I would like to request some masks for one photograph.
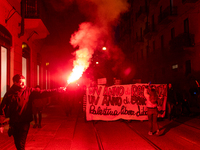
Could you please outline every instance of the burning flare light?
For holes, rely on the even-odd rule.
[[[76,52],[76,61],[75,59],[73,63],[74,67],[71,74],[70,75],[67,81],[68,85],[69,84],[78,80],[82,75],[84,71],[88,68],[89,64],[89,59],[92,57],[88,54],[90,54],[88,49],[86,48],[82,49],[81,49],[77,51]]]

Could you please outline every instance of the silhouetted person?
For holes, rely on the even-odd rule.
[[[188,103],[189,97],[189,92],[187,91],[185,86],[184,86],[182,91],[179,93],[178,92],[178,97],[177,97],[181,104],[182,110],[181,111],[182,115],[187,114],[188,116],[191,112],[191,111],[189,107],[189,101]],[[187,112],[185,112],[186,109]]]
[[[169,120],[171,120],[173,116],[174,118],[176,114],[176,108],[177,110],[176,106],[178,102],[177,100],[176,93],[171,83],[168,84],[167,93],[167,115]]]
[[[42,115],[42,111],[44,107],[47,103],[47,98],[41,99],[36,99],[38,98],[34,99],[33,98],[32,109],[33,115],[33,119],[34,123],[33,128],[37,128],[35,127],[41,128],[42,126],[41,127]],[[39,91],[40,90],[40,86],[36,86],[36,89],[37,87]]]
[[[8,134],[9,136],[13,135],[14,139],[15,147],[16,145],[17,150],[23,150],[25,149],[25,145],[28,132],[29,131],[30,123],[33,119],[32,112],[32,102],[33,98],[30,97],[34,96],[36,98],[43,98],[47,97],[52,96],[60,91],[66,90],[63,88],[52,90],[40,90],[36,88],[30,88],[25,86],[25,77],[19,74],[16,74],[13,78],[13,83],[14,83],[10,89],[11,90],[8,90],[4,96],[0,106],[0,112],[1,124],[3,119],[3,116],[1,115],[5,115],[6,118],[10,118],[9,123],[9,127]]]
[[[159,129],[157,121],[158,112],[157,107],[157,102],[156,102],[158,98],[157,94],[155,90],[156,89],[151,88],[149,91],[149,94],[147,90],[149,89],[145,88],[144,91],[144,95],[147,101],[146,100],[147,113],[150,126],[150,130],[149,130],[148,134],[151,135],[153,134],[153,130],[155,127],[157,136],[159,133]],[[155,103],[153,102],[154,100],[155,102]]]

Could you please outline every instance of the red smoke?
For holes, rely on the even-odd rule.
[[[83,72],[81,74],[89,67],[90,61],[95,50],[106,45],[109,55],[110,53],[109,58],[115,60],[119,63],[124,60],[124,55],[120,49],[115,45],[114,45],[112,40],[113,38],[113,31],[112,29],[114,25],[116,25],[117,21],[119,20],[120,14],[126,12],[128,9],[128,3],[124,0],[77,0],[79,7],[84,14],[88,17],[89,22],[85,22],[79,25],[79,29],[71,36],[70,44],[75,48],[77,48],[76,52],[74,54],[76,59],[73,64],[75,69],[76,67],[77,69],[77,65],[81,66],[85,69],[82,69]]]

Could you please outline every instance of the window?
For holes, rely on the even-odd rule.
[[[164,47],[164,36],[162,34],[161,39],[161,48],[163,51]]]
[[[142,28],[140,28],[140,40],[143,41],[142,36]]]
[[[143,49],[141,49],[141,57],[143,60]]]
[[[189,23],[188,18],[184,20],[184,33],[189,33]]]
[[[29,85],[30,79],[30,50],[29,46],[25,43],[23,43],[22,46],[22,74],[26,79],[26,85],[30,86]]]
[[[173,27],[171,30],[171,40],[175,38],[175,31]]]
[[[185,74],[187,75],[191,73],[191,61],[189,60],[188,59],[185,63]]]
[[[172,11],[173,7],[173,0],[170,0],[170,14],[171,16],[173,9]]]
[[[152,31],[155,31],[155,26],[154,15],[152,15]]]
[[[40,72],[41,67],[40,69],[41,60],[41,56],[38,52],[37,54],[37,85],[40,85],[40,82],[41,78],[40,80],[41,74],[41,70]]]
[[[7,50],[6,48],[1,46],[1,97],[2,99],[5,94],[7,90]]]
[[[166,74],[165,73],[165,68],[163,66],[162,71],[162,75]]]
[[[172,69],[175,70],[173,69],[178,69],[178,64],[174,64],[176,65],[172,65]]]
[[[27,59],[24,57],[22,57],[22,75],[25,77],[26,81],[26,86],[27,84]]]
[[[162,6],[160,6],[160,17],[162,20]]]
[[[1,78],[0,76],[1,92],[1,99],[2,99],[5,94],[7,91],[8,87],[10,87],[10,47],[12,47],[12,36],[8,30],[2,25],[0,23],[0,64],[0,70]],[[0,99],[0,103],[1,101]]]
[[[146,46],[146,53],[148,59],[149,56],[149,46]]]
[[[38,1],[39,0],[26,0],[26,4],[25,15],[27,18],[32,18],[39,17]]]
[[[37,65],[37,85],[40,85],[40,67],[41,66]]]
[[[135,16],[135,20],[137,23],[137,13],[135,14],[136,18]]]
[[[153,52],[155,52],[155,41],[153,41]]]
[[[138,42],[138,35],[136,31],[136,39]]]

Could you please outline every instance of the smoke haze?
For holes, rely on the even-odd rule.
[[[84,56],[85,60],[87,64],[91,63],[89,62],[93,55],[95,50],[104,46],[106,46],[109,54],[108,58],[113,60],[116,61],[116,65],[111,69],[116,70],[118,70],[116,68],[119,64],[119,63],[123,61],[124,57],[123,53],[117,46],[113,44],[114,35],[113,28],[118,23],[120,15],[125,12],[128,11],[129,6],[126,0],[77,0],[77,2],[79,6],[81,12],[84,13],[88,20],[88,22],[80,23],[78,31],[74,32],[74,33],[71,37],[70,43],[72,44],[74,48],[77,48],[77,50],[74,54],[77,60],[80,57],[76,55],[78,54]]]

